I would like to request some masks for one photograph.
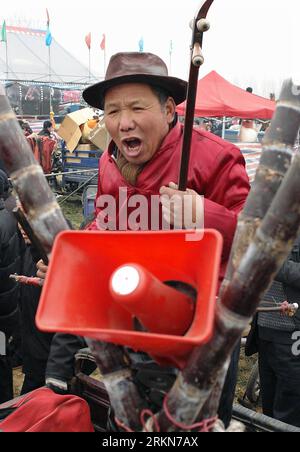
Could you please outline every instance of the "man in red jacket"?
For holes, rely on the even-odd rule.
[[[104,110],[106,127],[112,139],[109,148],[102,157],[100,166],[96,207],[96,218],[89,229],[132,230],[162,229],[167,221],[174,227],[187,229],[201,227],[217,229],[223,236],[224,246],[220,281],[223,277],[237,223],[237,216],[242,209],[249,191],[249,180],[245,170],[244,158],[238,148],[209,133],[197,129],[193,130],[190,165],[188,179],[188,189],[185,193],[178,191],[175,183],[179,176],[183,135],[183,126],[177,121],[176,106],[185,100],[187,84],[182,80],[168,76],[167,67],[159,57],[146,53],[118,53],[111,58],[105,80],[84,90],[83,97],[91,106]],[[191,206],[189,221],[181,213]],[[133,212],[140,200],[144,201],[139,209],[140,216]],[[155,199],[159,194],[162,205],[157,209]],[[173,204],[167,201],[175,196]],[[137,221],[130,221],[133,217]]]
[[[195,129],[192,136],[191,155],[188,177],[188,189],[185,193],[178,191],[176,182],[179,178],[179,174],[183,136],[183,127],[177,121],[176,106],[185,100],[187,84],[182,80],[168,76],[167,67],[159,57],[146,53],[118,53],[111,58],[104,81],[88,88],[83,94],[84,99],[93,107],[104,110],[106,127],[112,139],[109,147],[102,157],[100,164],[96,210],[96,218],[90,229],[134,230],[163,229],[166,222],[172,228],[196,229],[201,227],[217,229],[223,236],[224,244],[220,276],[220,284],[223,279],[237,223],[237,218],[244,205],[250,188],[244,159],[238,148],[207,132]],[[219,414],[224,423],[229,425],[236,381],[239,352],[238,348],[234,355],[222,396]],[[161,203],[159,209],[155,201],[159,195]],[[138,213],[133,211],[139,204]]]
[[[179,175],[183,129],[177,120],[176,106],[185,100],[187,85],[185,81],[169,76],[165,63],[157,56],[147,53],[118,53],[111,58],[107,71],[105,80],[85,90],[82,97],[93,107],[104,110],[106,127],[112,139],[108,149],[101,157],[96,205],[96,217],[89,230],[154,230],[176,228],[195,229],[203,227],[216,229],[221,232],[224,240],[223,256],[220,274],[220,283],[224,275],[237,222],[237,216],[242,209],[249,191],[249,180],[245,170],[244,158],[238,148],[207,132],[194,130],[192,138],[191,157],[188,178],[188,188],[186,192],[180,192],[176,185]],[[223,394],[219,414],[222,419],[227,425],[230,419],[235,386],[238,355],[238,350],[230,370]],[[43,277],[44,266],[40,266],[39,277]]]

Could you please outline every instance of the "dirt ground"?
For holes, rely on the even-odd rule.
[[[18,397],[20,394],[24,378],[24,376],[22,372],[22,370],[19,366],[19,368],[14,369],[14,397]]]

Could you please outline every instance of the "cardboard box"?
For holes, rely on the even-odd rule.
[[[90,141],[99,149],[103,150],[103,151],[107,149],[108,146],[110,141],[110,137],[106,129],[103,119],[98,123],[97,127],[90,132],[89,137]]]
[[[92,119],[95,114],[94,110],[90,108],[86,108],[81,110],[68,114],[63,121],[57,133],[66,143],[67,149],[71,152],[75,150],[82,136],[82,133],[80,127],[84,124],[89,120]]]

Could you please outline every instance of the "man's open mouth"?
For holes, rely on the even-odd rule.
[[[142,146],[142,142],[140,139],[136,138],[132,138],[130,139],[126,139],[122,141],[123,147],[123,151],[130,157],[136,157],[140,154]]]

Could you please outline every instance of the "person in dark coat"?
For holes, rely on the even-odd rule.
[[[40,332],[35,325],[35,319],[42,288],[26,285],[22,285],[20,289],[21,325],[23,368],[23,372],[25,376],[24,382],[22,387],[21,394],[25,394],[41,387],[45,385],[45,371],[53,335],[49,333]],[[35,276],[36,270],[36,263],[39,259],[37,253],[26,237],[26,246],[22,258],[22,275],[29,276]]]
[[[52,373],[57,376],[58,372],[62,375],[62,379],[68,381],[73,377],[74,370],[74,366],[73,362],[75,353],[86,345],[83,339],[65,335],[57,335],[39,331],[35,323],[35,319],[41,293],[41,288],[32,286],[27,286],[23,285],[21,288],[21,308],[22,330],[23,360],[23,372],[25,376],[21,394],[25,394],[41,387],[45,385],[47,364],[50,352],[53,349],[53,358],[51,362],[55,361],[56,365]],[[40,258],[39,254],[30,242],[23,230],[22,232],[26,245],[22,261],[22,274],[30,277],[36,275],[36,264]],[[67,337],[67,344],[60,349],[61,340],[59,336]],[[68,221],[70,228],[72,228],[72,224]],[[50,364],[50,373],[53,370]],[[56,335],[58,339],[54,341]],[[54,342],[53,348],[51,343]]]
[[[5,172],[0,169],[0,329],[2,341],[5,341],[5,347],[2,347],[5,353],[0,354],[0,403],[3,403],[13,398],[13,388],[12,363],[8,345],[13,335],[14,331],[19,326],[19,310],[18,306],[19,296],[19,288],[16,282],[9,278],[10,274],[20,273],[21,265],[21,254],[20,250],[21,244],[21,238],[18,229],[17,222],[12,214],[6,210],[4,201],[9,197],[9,184],[7,176]]]
[[[259,368],[263,414],[289,424],[300,427],[300,348],[299,344],[300,334],[300,308],[294,317],[290,317],[277,313],[259,313],[253,326],[249,342],[246,348],[247,355],[249,356],[258,351],[259,357]],[[300,307],[300,236],[295,243],[291,253],[276,277],[274,282],[264,299],[261,306],[265,304],[269,307],[275,303],[279,304],[287,300],[290,304],[297,303]]]

